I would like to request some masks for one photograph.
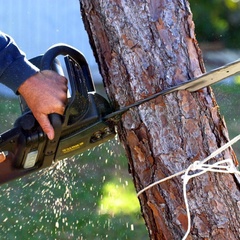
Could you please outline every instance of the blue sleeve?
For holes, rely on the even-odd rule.
[[[20,85],[27,79],[34,74],[40,70],[37,68],[27,60],[25,54],[20,50],[11,37],[5,34],[0,31],[0,83],[2,83],[11,89],[16,93]]]

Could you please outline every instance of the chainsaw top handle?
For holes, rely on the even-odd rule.
[[[91,73],[87,62],[84,56],[80,51],[73,47],[66,44],[55,44],[46,51],[41,60],[41,64],[40,69],[43,70],[47,70],[51,69],[52,64],[55,58],[60,55],[67,56],[67,55],[71,57],[73,59],[80,65],[83,72],[83,73],[89,81],[86,81],[88,92],[93,92],[95,91],[95,87],[92,81]]]

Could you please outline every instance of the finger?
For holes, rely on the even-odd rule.
[[[0,152],[0,163],[6,160],[6,157],[4,153],[2,152]]]
[[[60,81],[65,88],[66,88],[68,84],[68,80],[64,77],[60,75],[59,74]]]
[[[54,137],[54,130],[51,124],[47,115],[42,114],[40,117],[37,117],[35,116],[42,129],[47,135],[50,140],[52,140]]]
[[[52,109],[46,112],[50,113],[48,114],[55,113],[60,115],[64,115],[65,110],[66,106],[66,105],[61,102],[56,103],[58,102],[56,102]]]

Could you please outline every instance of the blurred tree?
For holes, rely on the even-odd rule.
[[[190,0],[191,8],[193,15],[194,20],[196,27],[196,31],[197,37],[199,42],[222,42],[225,46],[235,48],[240,48],[240,33],[239,29],[240,25],[240,0],[213,0],[209,1],[199,0]]]

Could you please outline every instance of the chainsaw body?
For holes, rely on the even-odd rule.
[[[76,155],[101,144],[115,137],[115,128],[107,121],[103,120],[106,115],[112,112],[109,102],[102,96],[95,92],[95,88],[88,65],[83,55],[75,49],[66,45],[56,45],[51,48],[42,56],[36,57],[30,61],[42,70],[50,69],[62,74],[63,72],[61,65],[56,59],[59,55],[63,55],[67,72],[70,88],[70,94],[64,115],[53,114],[48,115],[55,132],[55,139],[49,140],[43,131],[23,99],[20,96],[20,103],[22,114],[16,121],[13,128],[0,135],[0,151],[7,152],[7,160],[1,164],[0,177],[0,184],[25,175],[34,171],[51,166],[56,161]]]

